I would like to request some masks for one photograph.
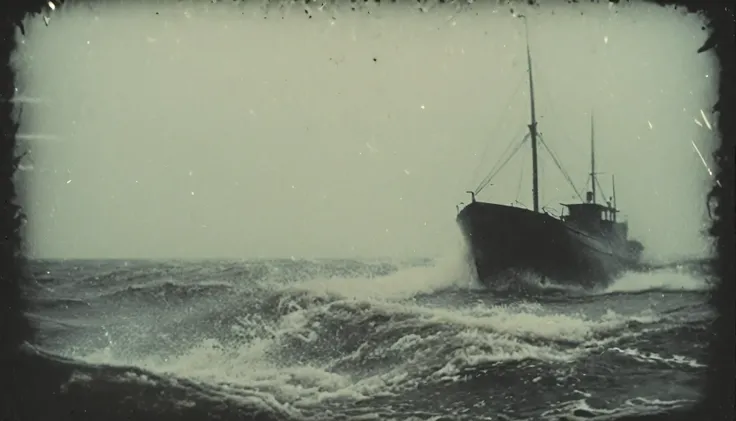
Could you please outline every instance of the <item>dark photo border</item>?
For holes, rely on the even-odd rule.
[[[13,177],[20,160],[16,146],[19,108],[13,102],[17,77],[10,58],[17,46],[16,31],[26,32],[22,22],[26,17],[53,14],[46,0],[1,0],[0,5],[0,193],[2,200],[0,216],[0,421],[31,420],[102,420],[233,419],[267,419],[263,415],[228,412],[227,408],[202,405],[183,410],[171,408],[148,408],[134,403],[141,394],[177,394],[171,398],[186,398],[180,394],[197,393],[195,384],[190,385],[189,392],[169,392],[161,386],[151,386],[143,392],[139,389],[130,392],[132,399],[121,401],[121,391],[117,388],[114,395],[107,396],[105,385],[61,391],[72,375],[71,365],[59,358],[39,355],[23,344],[34,342],[37,332],[25,314],[30,306],[24,294],[33,294],[26,260],[22,253],[21,232],[25,219],[20,203],[19,190],[14,184]],[[664,7],[678,6],[690,13],[699,13],[705,16],[707,23],[702,29],[710,34],[701,49],[692,52],[694,60],[700,60],[699,53],[715,52],[719,63],[719,98],[712,108],[719,113],[717,127],[722,141],[713,158],[716,165],[716,182],[703,200],[715,202],[712,226],[709,231],[716,240],[717,258],[715,269],[717,284],[709,299],[717,315],[712,324],[707,376],[702,399],[692,410],[651,416],[628,417],[629,419],[733,420],[735,391],[734,302],[734,138],[734,107],[734,23],[733,6],[723,0],[661,0],[655,2]],[[518,0],[506,2],[509,7],[534,1]],[[101,4],[94,0],[76,0],[77,4]],[[357,2],[348,0],[326,0],[328,4]],[[285,1],[273,0],[270,4],[275,8]],[[438,3],[465,3],[469,0],[447,1]],[[89,372],[106,369],[90,365]],[[404,0],[408,4],[416,4],[417,0]],[[323,2],[297,1],[296,3],[319,3]],[[562,4],[575,2],[558,0]]]

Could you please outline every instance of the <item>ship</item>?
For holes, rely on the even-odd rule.
[[[599,201],[599,192],[603,190],[597,176],[595,162],[595,133],[593,112],[590,123],[590,171],[584,200],[554,154],[540,134],[536,117],[532,63],[527,26],[526,31],[526,47],[530,108],[530,120],[527,133],[517,147],[516,151],[528,140],[531,144],[533,209],[529,209],[512,204],[485,202],[476,199],[476,195],[488,184],[489,176],[475,191],[469,191],[472,200],[461,208],[458,204],[456,220],[467,243],[470,263],[474,266],[479,282],[490,285],[516,279],[521,283],[522,274],[535,274],[544,282],[587,288],[605,287],[624,272],[641,268],[641,257],[645,247],[638,241],[629,239],[628,226],[616,205],[615,178],[611,176],[612,196]],[[560,213],[539,206],[539,187],[538,154],[541,145],[547,151],[572,187],[579,201],[570,203],[560,203],[563,207]]]

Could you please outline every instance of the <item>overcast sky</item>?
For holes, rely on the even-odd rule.
[[[523,20],[513,18],[507,6],[479,6],[464,10],[445,5],[421,14],[406,6],[371,6],[352,13],[347,6],[311,10],[310,20],[299,5],[266,13],[257,7],[181,3],[169,6],[64,6],[53,13],[47,28],[41,18],[28,22],[17,57],[21,102],[25,102],[21,130],[31,151],[20,180],[29,217],[28,247],[32,256],[102,258],[434,256],[457,246],[456,203],[470,199],[465,191],[476,187],[511,141],[523,138],[529,117]],[[629,218],[631,236],[641,239],[653,257],[704,253],[705,193],[711,180],[691,141],[699,147],[709,165],[716,140],[701,115],[701,108],[712,125],[715,119],[709,111],[716,97],[715,58],[695,52],[707,36],[698,17],[646,4],[610,7],[603,4],[516,9],[528,15],[540,131],[581,191],[589,169],[590,111],[595,110],[597,164],[605,194],[611,195],[610,173],[615,173],[618,205]],[[481,194],[479,200],[531,203],[531,150],[528,143]],[[556,207],[574,194],[546,152],[540,152],[541,204]]]

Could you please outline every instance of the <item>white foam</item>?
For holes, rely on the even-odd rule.
[[[617,347],[608,348],[612,352],[616,352],[633,358],[640,362],[649,363],[662,363],[675,366],[679,365],[684,366],[688,366],[694,368],[698,368],[705,367],[705,365],[699,363],[694,359],[679,355],[673,355],[670,357],[664,357],[657,353],[651,352],[642,352],[636,349],[628,348],[622,349]]]
[[[339,277],[315,279],[289,286],[295,289],[350,298],[395,300],[408,299],[420,294],[427,294],[455,287],[470,288],[478,288],[475,279],[474,268],[469,264],[464,240],[458,239],[456,244],[446,253],[439,258],[430,266],[412,267],[401,269],[386,276],[371,278],[364,277],[348,278]]]
[[[632,318],[609,312],[596,320],[580,315],[546,314],[538,304],[521,304],[510,306],[479,306],[463,309],[425,308],[414,303],[370,299],[362,301],[351,299],[314,304],[305,308],[297,307],[269,328],[264,328],[260,319],[241,318],[235,330],[245,339],[239,343],[226,345],[208,337],[174,355],[150,355],[143,358],[118,354],[115,350],[121,339],[113,342],[109,347],[82,357],[89,362],[117,365],[133,365],[158,373],[196,379],[232,388],[232,393],[248,391],[248,403],[261,399],[263,404],[272,407],[278,402],[290,405],[280,410],[296,410],[315,407],[326,401],[337,400],[357,401],[371,397],[396,394],[413,386],[415,380],[448,381],[459,375],[463,369],[489,363],[527,359],[562,362],[573,360],[595,348],[600,335],[613,334]],[[333,331],[324,331],[314,320],[327,314],[333,317],[345,317],[346,324],[374,313],[402,315],[389,324],[375,326],[376,338],[385,337],[382,333],[402,329],[410,332],[389,342],[374,343],[327,363],[290,358],[288,364],[277,356],[283,349],[284,339],[300,338],[306,348],[317,340],[328,341],[325,335],[334,335]],[[403,360],[392,363],[380,372],[363,377],[334,372],[331,367],[349,360],[361,361],[368,353],[377,354],[394,351],[407,356]],[[340,304],[351,310],[343,313],[334,312],[331,307]],[[553,343],[558,339],[570,345],[561,349]],[[417,376],[410,374],[422,370],[430,372]]]
[[[636,292],[652,290],[681,291],[699,291],[711,288],[705,279],[684,271],[670,270],[658,270],[649,272],[638,272],[628,273],[618,279],[604,291],[605,293],[620,292]]]
[[[625,327],[632,319],[642,323],[656,323],[657,317],[651,314],[622,315],[609,310],[600,316],[554,313],[537,303],[519,303],[512,305],[478,305],[466,308],[428,307],[408,299],[417,295],[454,287],[466,288],[475,282],[463,247],[431,266],[405,269],[380,278],[324,279],[280,286],[269,292],[279,295],[277,314],[284,314],[276,322],[269,322],[255,315],[239,317],[231,328],[235,341],[224,344],[210,337],[203,337],[175,354],[133,356],[116,353],[121,341],[134,338],[119,338],[106,348],[82,357],[85,361],[118,365],[134,365],[155,372],[206,381],[239,396],[246,393],[250,402],[255,399],[270,407],[280,402],[284,411],[312,410],[327,401],[358,401],[371,397],[396,394],[415,385],[416,381],[446,381],[455,379],[474,366],[529,359],[553,362],[568,362],[605,347],[611,342],[627,334]],[[335,341],[336,332],[325,326],[346,326],[368,320],[377,315],[385,316],[367,331],[364,344],[329,361],[315,361],[299,355],[285,355],[295,342],[306,349]],[[365,374],[350,374],[334,367],[359,367],[367,358],[379,358],[386,362],[378,371]],[[656,285],[657,275],[648,274],[629,281],[636,286],[662,285],[665,279],[672,281],[673,276],[667,273]],[[694,278],[679,273],[676,281],[684,285],[694,285]],[[625,279],[613,285],[610,291],[627,289]],[[403,355],[399,360],[390,355]],[[319,323],[326,318],[330,323]]]

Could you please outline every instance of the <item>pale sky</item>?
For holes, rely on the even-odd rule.
[[[345,6],[314,9],[309,20],[300,6],[265,12],[256,7],[181,2],[177,5],[64,6],[54,12],[47,28],[41,18],[28,22],[17,57],[21,102],[25,102],[21,131],[32,151],[19,180],[29,218],[27,245],[30,256],[96,258],[419,257],[440,255],[457,246],[456,205],[482,180],[514,137],[520,141],[530,120],[523,20],[512,17],[508,6],[478,6],[463,10],[447,4],[421,14],[410,7],[384,4],[352,12]],[[595,109],[597,164],[605,194],[610,195],[610,174],[615,172],[618,207],[628,216],[631,236],[642,240],[652,257],[704,254],[705,192],[712,182],[692,143],[699,147],[709,166],[716,139],[700,112],[713,124],[715,118],[709,111],[716,98],[715,57],[695,52],[707,36],[698,17],[652,5],[638,4],[609,7],[605,4],[563,5],[516,10],[528,15],[540,131],[581,191],[589,170],[590,110]],[[517,198],[531,208],[531,154],[528,142],[478,199],[510,203]],[[546,152],[540,151],[541,204],[557,208],[574,194]]]

